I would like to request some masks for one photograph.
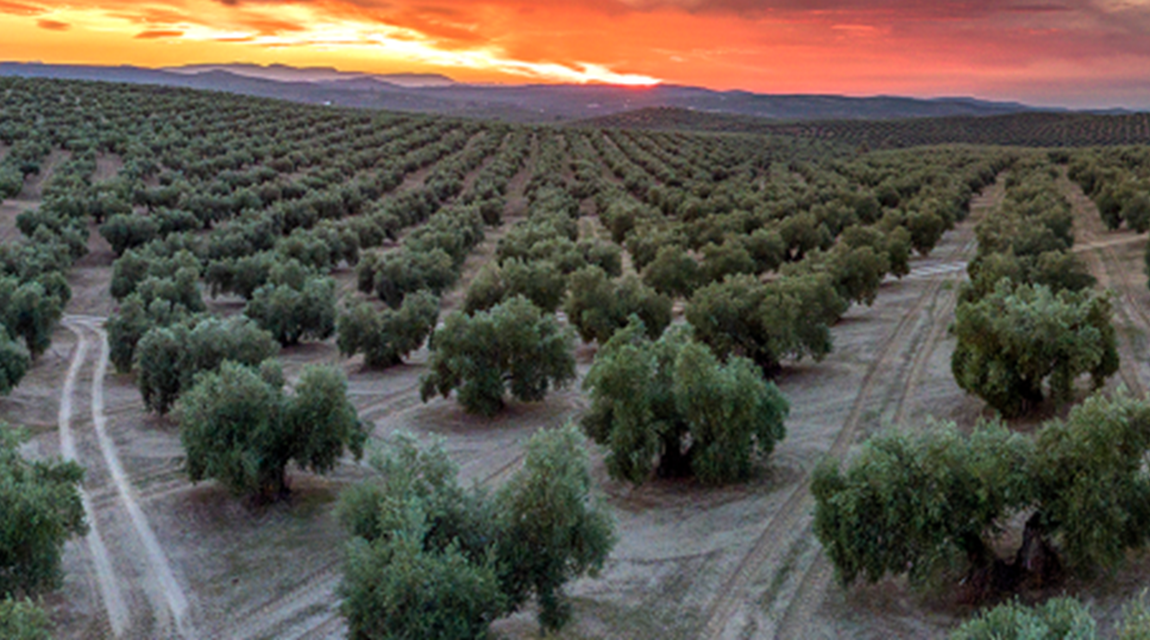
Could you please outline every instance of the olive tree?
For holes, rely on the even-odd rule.
[[[458,399],[467,412],[491,416],[503,409],[506,391],[520,401],[533,402],[543,400],[549,388],[566,386],[575,376],[574,357],[571,350],[571,334],[559,325],[554,316],[544,314],[523,296],[517,296],[486,311],[469,316],[459,312],[449,315],[431,338],[431,356],[428,373],[421,380],[421,397],[425,402],[437,393],[448,398],[452,391],[457,391]]]
[[[229,319],[207,318],[151,328],[137,345],[136,361],[137,371],[136,382],[147,408],[159,414],[166,414],[183,391],[191,386],[197,373],[214,369],[226,360],[254,366],[278,353],[279,346],[269,333],[259,328],[249,319],[237,316]]]
[[[524,466],[492,497],[475,486],[468,491],[459,486],[458,470],[438,441],[422,449],[411,435],[400,434],[384,442],[369,464],[377,472],[374,479],[343,491],[337,510],[338,519],[351,534],[340,591],[352,638],[485,638],[492,620],[521,608],[533,596],[540,604],[540,621],[546,630],[558,629],[568,619],[570,608],[563,595],[563,584],[584,574],[594,574],[602,567],[614,542],[613,522],[592,496],[585,441],[573,426],[539,432],[528,441]]]
[[[23,378],[31,364],[30,355],[24,346],[10,338],[4,326],[0,323],[0,395],[6,394],[16,387]]]
[[[51,342],[51,334],[63,313],[63,300],[49,292],[42,283],[34,280],[21,283],[17,278],[0,276],[0,325],[6,327],[8,334],[13,338],[21,338],[32,357],[37,357],[47,349]]]
[[[919,584],[953,567],[968,574],[988,575],[995,559],[992,542],[1000,518],[1011,510],[1027,505],[1031,494],[1027,467],[1033,456],[1033,443],[993,422],[964,437],[953,425],[939,425],[920,435],[885,433],[868,440],[843,474],[831,460],[817,468],[810,488],[816,501],[814,530],[843,584],[849,584],[859,578],[874,583],[888,575],[909,574],[912,581]]]
[[[509,258],[501,265],[493,261],[482,269],[468,288],[463,309],[468,313],[489,309],[508,298],[521,294],[542,310],[553,313],[561,304],[567,289],[567,278],[551,260],[522,260],[518,258]]]
[[[583,418],[583,428],[592,438],[609,449],[606,464],[611,475],[639,484],[648,478],[653,469],[663,476],[694,475],[707,484],[727,483],[749,477],[755,457],[768,455],[785,434],[784,421],[789,409],[786,399],[750,360],[735,356],[723,364],[704,346],[691,340],[688,331],[671,330],[654,342],[645,336],[641,322],[635,320],[602,347],[583,385],[590,390],[592,408]]]
[[[1145,548],[1150,532],[1150,474],[1142,464],[1150,448],[1150,403],[1119,394],[1111,399],[1097,394],[1072,410],[1067,419],[1047,422],[1034,438],[1011,432],[999,421],[983,424],[966,436],[952,425],[940,425],[916,435],[886,433],[868,440],[844,472],[831,460],[817,467],[811,489],[816,501],[814,529],[844,585],[860,578],[873,583],[885,576],[907,574],[916,584],[935,577],[962,582],[978,596],[1013,590],[1024,584],[1045,584],[1066,569],[1080,575],[1121,567],[1130,551]],[[1003,527],[1012,514],[1028,514],[1011,561],[998,557]]]
[[[677,245],[668,245],[659,249],[654,259],[644,270],[642,276],[643,282],[658,292],[673,297],[689,297],[702,282],[702,273],[698,262],[688,254],[685,249]]]
[[[829,353],[832,346],[829,327],[834,324],[846,309],[847,303],[839,296],[827,274],[813,273],[804,275],[786,276],[765,284],[752,276],[732,276],[720,283],[715,283],[696,291],[687,308],[686,319],[694,327],[696,339],[710,347],[722,359],[733,355],[750,358],[767,373],[777,372],[783,359],[810,356],[817,360]]]
[[[289,462],[315,473],[328,473],[347,449],[359,458],[368,432],[346,397],[346,379],[334,368],[315,366],[305,368],[291,396],[282,391],[282,375],[275,364],[267,363],[259,370],[227,360],[218,369],[201,374],[180,400],[179,415],[181,441],[187,453],[187,469],[192,482],[213,478],[236,494],[247,494],[263,500],[275,500],[287,494],[286,468]]]
[[[25,433],[0,422],[0,558],[0,599],[30,595],[58,587],[62,578],[60,565],[65,543],[69,539],[87,532],[80,492],[84,471],[76,462],[26,460],[18,450]]]
[[[495,495],[497,550],[501,583],[513,610],[534,596],[540,607],[539,619],[544,631],[558,630],[570,619],[571,609],[563,593],[564,584],[583,575],[597,576],[615,542],[613,522],[602,506],[593,501],[589,461],[584,438],[572,424],[563,428],[539,432],[527,442],[524,465]]]
[[[950,640],[1022,640],[1042,638],[1074,640],[1093,640],[1097,637],[1096,624],[1087,607],[1074,598],[1064,597],[1052,599],[1036,607],[1028,607],[1015,600],[995,607],[966,622],[950,634]]]
[[[980,397],[1007,417],[1020,416],[1049,397],[1063,404],[1071,399],[1075,380],[1082,374],[1090,374],[1095,389],[1118,370],[1119,361],[1109,299],[1086,292],[1061,291],[1056,294],[1044,285],[1013,285],[1008,279],[999,282],[993,293],[979,300],[962,302],[958,306],[952,331],[958,340],[950,365],[959,387]]]
[[[337,342],[341,355],[350,357],[363,352],[366,367],[381,368],[399,365],[406,356],[420,347],[434,330],[439,314],[439,301],[431,292],[425,290],[406,296],[398,311],[388,308],[378,311],[368,303],[354,304],[340,315],[337,325]]]
[[[627,325],[629,316],[634,314],[639,316],[652,337],[658,337],[671,322],[672,302],[670,298],[651,289],[633,275],[614,281],[608,278],[606,272],[593,266],[576,271],[571,277],[569,297],[563,308],[568,319],[577,329],[584,342],[596,341],[604,345],[617,330]]]
[[[256,321],[258,325],[271,333],[281,344],[288,346],[298,344],[302,339],[323,340],[335,333],[336,315],[336,281],[329,277],[315,276],[303,271],[302,265],[292,259],[299,273],[293,273],[278,265],[272,268],[268,283],[256,289],[244,310],[244,314]]]

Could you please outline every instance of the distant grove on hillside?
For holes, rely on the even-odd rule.
[[[1039,147],[1084,147],[1100,145],[1125,145],[1150,144],[1150,113],[1102,114],[1056,112],[1030,112],[984,116],[959,116],[873,120],[828,120],[784,122],[762,118],[674,108],[649,108],[586,120],[580,124],[598,127],[793,136],[877,149],[946,144],[964,144]]]

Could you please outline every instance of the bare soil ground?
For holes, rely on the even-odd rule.
[[[974,252],[972,227],[1002,197],[1001,183],[977,199],[973,217],[946,236],[930,258],[913,260],[911,276],[885,284],[874,307],[854,307],[834,330],[835,351],[822,362],[792,365],[778,381],[793,405],[786,438],[751,482],[715,490],[687,482],[652,482],[637,489],[608,479],[597,452],[594,473],[617,520],[619,541],[601,576],[571,584],[576,620],[563,638],[933,637],[943,634],[970,611],[954,606],[944,594],[917,596],[897,579],[869,587],[840,588],[811,533],[810,471],[826,453],[844,458],[863,438],[891,424],[919,430],[929,415],[970,426],[984,413],[983,404],[959,390],[948,371],[953,342],[947,335],[963,264]],[[294,471],[290,501],[267,507],[253,507],[210,482],[192,485],[187,481],[175,422],[146,414],[132,380],[109,371],[101,321],[109,312],[110,249],[93,233],[90,253],[71,274],[75,295],[51,348],[12,395],[0,399],[0,418],[29,426],[35,437],[29,448],[38,455],[68,454],[89,468],[85,486],[93,533],[67,545],[64,590],[50,598],[60,638],[335,638],[345,634],[335,593],[344,538],[331,512],[340,488],[370,475],[364,464],[348,459],[325,479]],[[578,383],[535,405],[514,404],[494,421],[465,415],[452,400],[419,401],[418,381],[427,363],[427,350],[416,352],[407,364],[383,371],[363,370],[359,359],[341,360],[331,342],[296,347],[281,354],[290,380],[308,363],[336,363],[348,373],[350,398],[379,438],[401,431],[442,439],[466,480],[497,486],[518,469],[524,443],[536,430],[574,419],[587,405]],[[1115,288],[1127,385],[1145,384],[1149,320],[1137,310],[1150,308],[1150,296],[1141,267],[1144,240],[1101,230],[1091,204],[1067,182],[1079,219],[1079,239],[1104,285]],[[1107,632],[1119,606],[1150,574],[1150,559],[1135,559],[1132,567],[1108,579],[1066,586],[1093,603]],[[538,638],[533,617],[523,613],[495,624],[498,637]],[[466,268],[469,278],[490,253],[500,233],[494,232]],[[525,177],[513,183],[506,226],[516,219]],[[594,348],[581,346],[577,354],[581,377],[593,362]]]

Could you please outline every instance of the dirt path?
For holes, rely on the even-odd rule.
[[[89,492],[81,486],[80,491],[89,531],[85,539],[92,561],[101,598],[113,636],[121,638],[130,618],[119,579],[112,565],[111,557],[102,537]],[[86,360],[90,345],[88,339],[83,333],[75,331],[78,341],[73,354],[64,383],[58,413],[61,455],[65,460],[79,461],[72,429],[73,399],[80,371]]]
[[[90,398],[91,422],[105,472],[115,489],[119,504],[124,510],[135,536],[134,540],[119,540],[119,551],[129,555],[132,560],[143,560],[145,585],[133,584],[136,589],[145,587],[144,596],[152,605],[153,619],[137,621],[152,629],[152,637],[194,637],[188,617],[189,605],[187,596],[175,577],[164,551],[136,497],[134,489],[122,465],[114,443],[107,433],[107,417],[104,412],[104,383],[109,363],[109,350],[106,334],[102,328],[103,319],[89,316],[67,316],[62,324],[81,341],[77,356],[69,372],[72,385],[65,385],[65,395],[61,402],[61,414],[70,418],[75,390],[74,370],[77,375],[88,359],[88,345],[95,340],[99,346],[93,370]],[[125,621],[122,610],[113,612],[109,607],[109,616],[115,635],[122,636]],[[89,469],[93,466],[93,460],[86,460]],[[101,584],[108,578],[100,575]],[[114,596],[104,601],[115,601]],[[97,522],[94,513],[91,522]]]

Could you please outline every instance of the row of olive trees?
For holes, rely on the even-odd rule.
[[[958,341],[950,363],[956,380],[961,388],[980,397],[1007,417],[1018,417],[1049,399],[1061,404],[1073,399],[1074,383],[1082,374],[1090,374],[1095,389],[1118,370],[1119,362],[1109,297],[1090,292],[1095,282],[1080,258],[1069,250],[1073,245],[1073,219],[1069,203],[1058,192],[1054,179],[1058,171],[1043,157],[1037,156],[1028,162],[1017,162],[1008,183],[1004,204],[978,224],[979,256],[967,267],[972,280],[962,288],[952,331]]]

